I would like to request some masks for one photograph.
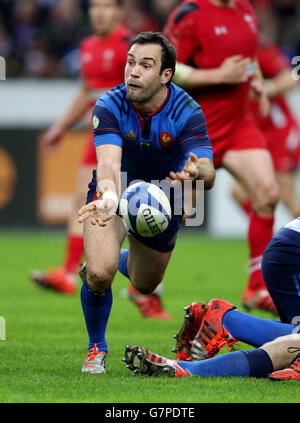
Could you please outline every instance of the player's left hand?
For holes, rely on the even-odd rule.
[[[259,104],[259,112],[260,116],[264,118],[268,116],[270,111],[270,103],[265,89],[262,81],[258,80],[252,80],[251,85],[252,92],[257,100]]]
[[[106,226],[109,220],[114,216],[116,211],[116,207],[115,202],[111,199],[98,199],[87,204],[80,209],[78,213],[79,217],[78,222],[81,223],[90,217],[90,221],[92,225],[98,225],[102,227]]]
[[[179,183],[182,183],[187,180],[195,181],[199,176],[198,158],[197,157],[194,153],[190,153],[189,158],[186,162],[181,172],[175,172],[171,171],[170,174],[171,178],[167,177],[166,178],[166,179],[170,185],[174,186]]]

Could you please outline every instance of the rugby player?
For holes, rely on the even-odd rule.
[[[171,14],[165,28],[165,34],[176,48],[181,70],[181,74],[175,82],[186,88],[201,106],[206,118],[208,131],[213,147],[215,168],[224,167],[247,189],[252,203],[252,209],[249,214],[248,242],[250,253],[250,260],[259,262],[266,246],[273,234],[274,212],[278,197],[278,190],[272,160],[263,135],[256,125],[248,109],[248,100],[250,89],[257,97],[262,115],[268,114],[268,100],[262,85],[260,72],[256,60],[258,37],[256,18],[250,5],[247,0],[185,0]],[[277,312],[269,294],[263,284],[261,269],[249,275],[248,286],[251,290],[251,306]],[[192,66],[187,68],[183,65]]]
[[[189,376],[208,377],[230,377],[234,376],[243,377],[253,377],[258,378],[267,377],[271,380],[300,380],[300,334],[292,334],[276,338],[274,341],[269,342],[254,350],[243,350],[221,355],[207,360],[199,361],[189,361],[171,360],[167,358],[143,348],[134,345],[126,346],[124,360],[127,368],[137,374],[152,376],[187,377]]]
[[[168,360],[136,346],[130,346],[126,348],[125,360],[131,370],[148,374],[168,374],[175,377],[186,376],[190,373],[202,376],[268,376],[275,380],[300,380],[300,216],[287,224],[277,232],[269,243],[263,255],[262,264],[262,274],[281,321],[275,321],[256,317],[240,312],[226,300],[214,299],[207,304],[200,302],[194,302],[185,308],[186,312],[183,324],[175,337],[177,342],[174,351],[179,362]],[[190,362],[199,361],[212,358],[226,345],[230,349],[238,340],[259,348],[254,351],[242,351],[231,354],[227,357],[218,357],[215,361],[207,360],[208,364],[183,364]],[[134,366],[132,360],[137,357]]]
[[[153,180],[167,180],[171,185],[175,182],[203,180],[205,190],[212,188],[215,176],[211,144],[207,133],[205,120],[200,106],[182,89],[171,83],[176,63],[176,52],[171,43],[159,33],[146,32],[140,34],[131,41],[125,69],[125,83],[114,88],[96,102],[93,113],[94,142],[98,159],[97,168],[91,183],[86,205],[79,212],[79,222],[84,222],[84,240],[86,263],[86,274],[81,291],[81,301],[89,338],[88,352],[82,370],[91,373],[106,373],[106,361],[108,346],[105,338],[106,328],[112,305],[112,294],[111,285],[118,269],[124,275],[128,277],[136,289],[143,294],[150,294],[162,280],[176,242],[176,235],[181,223],[182,215],[174,213],[174,202],[171,200],[172,218],[168,227],[163,233],[152,238],[144,238],[133,232],[128,233],[129,249],[119,250],[126,233],[122,219],[116,214],[120,193],[120,171],[127,173],[127,184],[136,179],[149,182]]]
[[[285,95],[288,91],[296,88],[299,82],[292,78],[292,70],[289,62],[287,58],[275,44],[264,36],[260,36],[260,41],[257,56],[261,70],[265,79],[264,82],[271,106],[269,115],[262,119],[257,110],[257,104],[255,100],[251,100],[251,109],[256,121],[266,140],[268,148],[271,154],[275,170],[276,178],[278,183],[280,200],[287,206],[293,216],[299,216],[300,212],[300,203],[296,193],[296,174],[300,156],[300,130],[299,125],[291,110]],[[251,203],[245,189],[239,184],[235,182],[232,192],[234,197],[248,216],[251,209]],[[243,296],[242,301],[245,307],[252,307],[251,291],[249,296],[248,287],[246,287]],[[250,263],[249,272],[254,272],[261,267],[261,261]]]
[[[123,82],[124,78],[124,68],[126,63],[129,41],[132,35],[127,28],[121,25],[123,0],[90,0],[89,11],[90,21],[94,34],[82,41],[79,50],[82,83],[77,95],[66,114],[45,133],[42,140],[49,151],[59,145],[65,132],[84,117],[87,113],[91,113],[96,100],[111,88]],[[76,285],[79,265],[83,254],[83,242],[82,227],[78,222],[78,210],[85,202],[87,186],[97,162],[92,131],[90,128],[89,136],[79,165],[75,197],[72,212],[69,219],[67,237],[65,258],[62,267],[48,271],[31,271],[31,277],[35,282],[66,294],[72,294],[76,292]]]

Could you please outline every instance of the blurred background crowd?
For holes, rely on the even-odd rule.
[[[88,0],[0,0],[0,56],[6,57],[7,77],[77,77],[79,72],[78,53],[78,47],[81,40],[88,35],[91,31],[87,14]],[[262,32],[272,38],[285,52],[290,57],[300,55],[300,2],[296,0],[251,0],[257,14]],[[167,17],[180,0],[125,0],[125,24],[135,33],[147,30],[162,30]]]

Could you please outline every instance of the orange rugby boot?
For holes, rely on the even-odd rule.
[[[237,341],[225,328],[222,323],[223,316],[228,311],[237,308],[225,300],[217,299],[212,299],[207,305],[204,311],[201,325],[195,338],[192,343],[191,350],[191,355],[192,361],[197,361],[207,359],[213,357],[227,344],[229,351]]]
[[[64,294],[71,295],[76,293],[77,288],[76,284],[74,280],[76,278],[71,278],[63,269],[59,268],[47,271],[33,270],[30,271],[29,275],[32,281],[34,281],[37,285],[54,290],[60,292]]]
[[[164,310],[160,297],[155,293],[148,295],[143,295],[131,285],[130,285],[128,289],[128,296],[130,300],[134,302],[134,303],[138,308],[142,316],[149,319],[155,319],[170,320],[171,316]]]
[[[178,333],[174,337],[176,340],[176,347],[171,351],[176,353],[177,360],[187,361],[191,359],[191,348],[193,340],[196,336],[202,322],[203,315],[206,307],[206,304],[199,302],[195,302],[184,308],[186,312],[183,323]]]
[[[177,362],[145,349],[137,346],[126,346],[125,351],[125,358],[121,359],[128,365],[126,367],[137,375],[160,376],[177,377],[175,378],[191,376],[189,372],[179,366]]]
[[[297,348],[291,347],[287,349],[292,351],[289,352],[295,352],[299,351],[299,353],[288,367],[282,370],[272,372],[269,376],[269,380],[270,379],[274,381],[293,380],[299,380],[300,382],[300,348]]]
[[[273,313],[274,315],[278,315],[276,308],[270,295],[267,289],[263,288],[259,288],[256,290],[252,290],[246,287],[243,294],[242,299],[242,304],[248,312],[252,309],[259,309]]]

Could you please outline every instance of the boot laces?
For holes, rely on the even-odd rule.
[[[104,351],[98,351],[97,344],[94,344],[94,347],[90,349],[86,355],[88,357],[87,361],[90,362],[94,360],[97,355],[103,352]]]

